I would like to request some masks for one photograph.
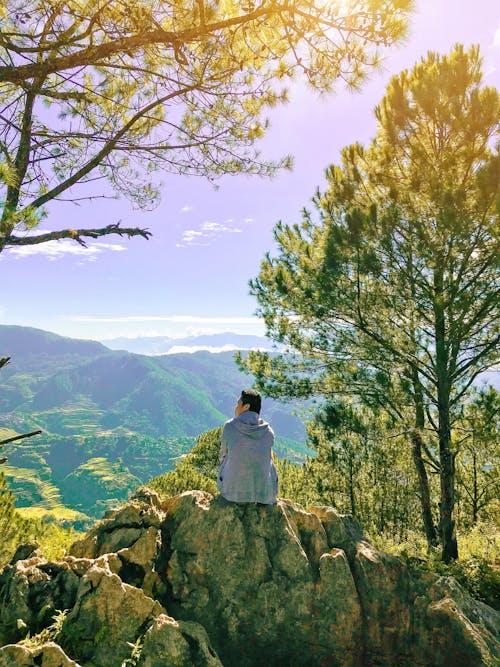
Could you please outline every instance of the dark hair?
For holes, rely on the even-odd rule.
[[[262,400],[261,396],[259,392],[253,389],[246,389],[241,391],[241,400],[243,405],[248,404],[250,407],[249,410],[260,414]]]

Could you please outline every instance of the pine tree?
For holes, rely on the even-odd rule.
[[[15,497],[6,479],[4,474],[0,471],[0,533],[1,537],[0,542],[0,569],[4,567],[13,553],[18,544],[32,536],[32,523],[21,518],[15,508]]]
[[[269,336],[300,353],[301,360],[251,353],[244,365],[255,373],[259,384],[272,395],[310,396],[316,394],[329,398],[344,394],[400,414],[402,422],[410,406],[414,416],[412,445],[421,483],[421,497],[430,499],[425,465],[437,471],[441,483],[439,533],[445,562],[458,557],[455,529],[455,446],[452,431],[463,401],[478,374],[496,362],[499,347],[498,218],[500,157],[492,140],[498,132],[500,98],[497,90],[482,85],[480,50],[458,46],[447,57],[431,53],[413,68],[394,77],[376,113],[379,125],[376,137],[367,149],[357,144],[344,148],[342,164],[327,170],[328,188],[314,198],[318,219],[305,210],[301,225],[278,224],[275,231],[278,254],[264,258],[258,278],[251,282],[251,292],[257,297]],[[424,440],[427,433],[434,433],[436,442]]]
[[[263,161],[254,145],[267,129],[266,110],[288,99],[283,83],[300,74],[315,88],[328,92],[339,79],[358,86],[367,70],[378,64],[377,46],[391,44],[404,36],[412,0],[359,0],[347,9],[342,4],[298,0],[292,4],[205,0],[122,0],[116,3],[99,0],[58,2],[6,0],[0,8],[0,104],[3,110],[0,120],[0,197],[2,212],[0,223],[0,247],[41,243],[66,237],[85,245],[84,237],[94,238],[108,234],[151,235],[147,230],[110,225],[97,229],[67,229],[39,234],[30,233],[44,216],[47,202],[89,199],[106,195],[78,185],[106,179],[114,190],[147,210],[157,203],[160,185],[152,179],[154,172],[203,175],[212,180],[224,174],[244,173],[270,175],[282,167],[290,167],[290,158]]]

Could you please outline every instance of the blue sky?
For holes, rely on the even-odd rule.
[[[382,98],[390,76],[412,65],[430,49],[445,53],[456,43],[481,45],[486,84],[500,86],[500,9],[494,0],[417,0],[409,37],[404,45],[389,51],[382,69],[374,73],[358,94],[339,87],[334,95],[323,97],[299,85],[292,89],[289,104],[272,112],[270,130],[261,143],[262,154],[273,159],[291,153],[295,160],[294,170],[266,180],[242,176],[228,177],[218,182],[218,190],[201,178],[170,176],[163,179],[161,204],[152,212],[136,211],[127,200],[96,200],[76,206],[68,203],[52,204],[44,228],[100,226],[121,220],[122,226],[145,226],[154,234],[149,241],[138,238],[103,237],[85,250],[70,240],[6,251],[0,255],[0,322],[36,327],[71,337],[101,339],[123,336],[179,336],[212,332],[264,333],[263,325],[253,316],[257,304],[248,294],[248,280],[257,275],[263,254],[272,247],[272,228],[279,218],[291,223],[299,219],[301,209],[308,204],[317,187],[323,187],[325,167],[338,160],[340,148],[354,141],[368,142],[375,132],[374,107]]]

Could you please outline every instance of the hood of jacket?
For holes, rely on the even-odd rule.
[[[238,431],[247,436],[257,439],[259,439],[268,434],[271,429],[269,424],[261,418],[258,413],[251,411],[247,411],[232,419],[231,423]]]

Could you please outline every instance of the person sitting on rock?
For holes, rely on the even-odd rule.
[[[278,477],[271,453],[274,440],[274,434],[271,426],[260,417],[262,398],[257,390],[247,389],[242,391],[235,408],[235,416],[226,422],[222,430],[220,452],[221,462],[217,482],[218,489],[226,500],[239,503],[275,504],[278,490]]]

